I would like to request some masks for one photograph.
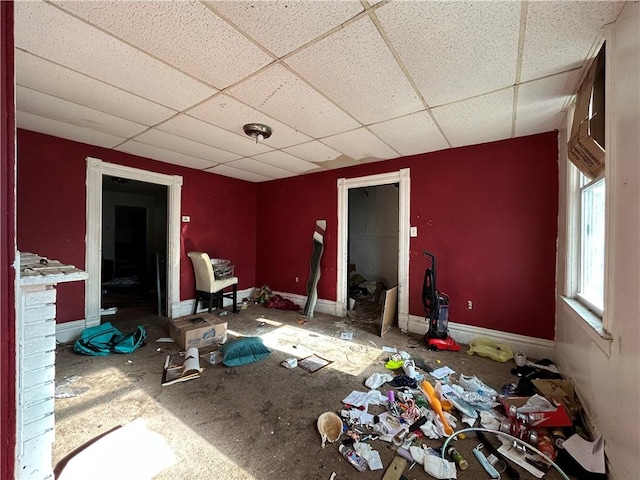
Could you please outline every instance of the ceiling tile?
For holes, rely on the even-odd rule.
[[[284,149],[284,151],[310,162],[323,162],[333,160],[339,157],[341,153],[324,144],[319,141],[313,141],[307,143],[290,147]]]
[[[369,124],[400,116],[423,109],[423,105],[384,41],[369,17],[364,17],[287,59],[286,62],[303,77],[362,123]]]
[[[128,137],[133,136],[145,130],[147,126],[133,122],[74,103],[20,86],[16,86],[16,101],[21,111],[42,117],[48,118],[65,123],[97,131],[118,137]]]
[[[391,2],[379,8],[376,13],[384,29],[426,101],[431,107],[463,99],[511,85],[515,82],[519,32],[520,2],[421,1],[417,2]]]
[[[275,55],[280,57],[307,43],[363,11],[362,2],[355,0],[327,1],[318,2],[281,0],[283,1],[216,1],[206,2]]]
[[[307,173],[311,171],[316,170],[319,168],[318,166],[289,154],[281,151],[274,151],[258,155],[254,155],[252,158],[261,162],[298,174]]]
[[[580,74],[580,69],[571,71],[522,84],[518,88],[517,107],[515,136],[522,136],[554,130],[560,127],[559,122],[565,117],[565,112],[561,111],[568,98],[573,95],[576,83]]]
[[[224,164],[205,170],[210,173],[218,174],[224,176],[257,183],[272,180],[272,178],[229,166],[225,164]]]
[[[216,165],[216,163],[199,158],[141,143],[133,140],[129,140],[116,148],[116,150],[135,155],[156,160],[163,162],[190,168],[202,170]]]
[[[358,127],[358,123],[295,75],[280,65],[275,65],[228,91],[232,96],[285,123],[293,128],[313,137],[323,137]]]
[[[371,131],[402,155],[411,155],[435,151],[449,148],[448,144],[431,117],[428,112],[422,111],[404,117],[368,126]]]
[[[544,2],[528,2],[527,25],[524,44],[521,80],[525,81],[550,75],[575,68],[582,67],[595,39],[594,37],[603,25],[615,21],[625,2],[614,1],[610,2],[590,1],[546,1]]]
[[[229,166],[267,177],[271,179],[284,178],[295,176],[294,172],[287,171],[259,161],[252,158],[244,158],[227,163]]]
[[[181,114],[158,126],[157,129],[173,134],[243,156],[250,156],[272,150],[270,147],[263,143],[257,143],[252,139],[247,136],[236,134],[189,116]]]
[[[282,148],[309,141],[310,137],[253,108],[245,105],[231,96],[220,94],[188,111],[189,115],[200,119],[229,131],[244,135],[242,126],[248,123],[262,123],[272,127],[273,133],[270,138],[263,141],[265,145],[275,148]]]
[[[484,143],[511,137],[513,110],[513,87],[503,90],[445,106],[434,108],[432,112],[436,121],[440,126],[453,147]]]
[[[272,61],[270,56],[200,2],[192,1],[122,1],[118,2],[68,1],[57,3],[63,8],[116,36],[191,75],[219,89],[229,86]]]
[[[87,76],[19,50],[15,51],[16,70],[16,84],[101,111],[110,114],[149,126],[153,125],[174,115],[175,111]]]
[[[59,121],[46,118],[20,111],[16,111],[16,124],[17,128],[28,130],[87,144],[107,148],[112,148],[124,141],[125,139],[90,129],[69,124]]]
[[[181,110],[212,95],[216,90],[178,71],[162,62],[63,12],[53,6],[42,2],[28,1],[15,2],[15,47],[19,48],[122,89],[177,110]]]
[[[146,144],[206,160],[212,163],[224,163],[241,157],[235,154],[218,149],[214,147],[197,142],[178,136],[154,129],[145,132],[135,138],[136,141]]]
[[[333,148],[362,163],[374,160],[397,158],[400,155],[365,128],[360,128],[355,130],[323,139],[323,141]]]

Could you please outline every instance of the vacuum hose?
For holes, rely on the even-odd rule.
[[[478,427],[472,427],[457,431],[446,439],[442,448],[442,452],[441,456],[444,460],[448,443],[461,433],[474,432],[486,432],[504,436],[533,451],[539,455],[545,458],[548,463],[566,480],[571,480],[560,468],[557,464],[546,456],[541,451],[520,439],[504,432]]]

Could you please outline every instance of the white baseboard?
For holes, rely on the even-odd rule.
[[[450,335],[459,343],[467,344],[477,338],[483,338],[508,345],[514,352],[521,351],[525,353],[529,358],[538,359],[547,358],[555,362],[557,357],[554,341],[500,331],[474,326],[449,322],[448,327]],[[400,325],[401,330],[422,335],[427,333],[429,325],[425,318],[412,315],[410,315],[407,323],[404,327]]]
[[[337,302],[329,300],[322,299],[318,299],[315,307],[314,312],[323,313],[335,316],[342,316],[338,313],[339,309]],[[280,295],[284,298],[288,299],[299,305],[303,308],[306,304],[307,296],[295,294],[284,292],[272,292],[279,295]]]
[[[60,343],[65,343],[77,340],[80,336],[81,332],[86,328],[86,320],[82,319],[84,320],[79,320],[68,322],[56,324],[56,341]]]

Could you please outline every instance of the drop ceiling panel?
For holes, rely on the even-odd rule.
[[[252,139],[245,135],[239,135],[186,115],[180,115],[171,119],[156,128],[160,130],[173,134],[243,156],[249,156],[273,150],[263,143],[257,143]]]
[[[91,129],[117,137],[129,137],[137,134],[145,130],[146,126],[61,99],[23,87],[16,86],[16,100],[20,105],[20,111],[84,128]]]
[[[445,149],[450,147],[428,112],[422,111],[410,115],[369,126],[369,129],[381,139],[397,151],[402,155],[411,155]]]
[[[251,182],[262,182],[272,180],[272,178],[262,175],[255,173],[250,172],[224,164],[206,170],[207,172]]]
[[[135,141],[129,140],[116,148],[116,150],[164,162],[189,168],[203,170],[216,165],[216,163],[199,158],[145,144]]]
[[[190,1],[169,2],[163,1],[130,1],[110,2],[73,1],[69,2],[57,2],[63,8],[177,68],[219,89],[229,86],[273,60],[270,56],[200,2]]]
[[[360,128],[355,130],[323,139],[323,141],[333,148],[358,161],[353,163],[361,163],[383,159],[392,159],[400,155],[365,128]]]
[[[199,105],[188,111],[189,115],[200,119],[229,131],[244,135],[242,126],[247,123],[263,123],[271,127],[274,133],[270,138],[263,141],[264,145],[275,148],[282,148],[309,141],[310,137],[271,117],[255,109],[244,104],[232,97],[223,94],[219,94],[213,98]]]
[[[289,154],[281,151],[274,151],[253,156],[254,159],[260,162],[298,174],[308,173],[319,168],[318,166]]]
[[[390,39],[426,101],[432,107],[463,99],[511,85],[515,82],[518,47],[520,2],[479,2],[425,1],[421,2],[391,2],[376,10],[376,14]]]
[[[227,163],[229,166],[274,179],[279,178],[287,178],[295,175],[293,172],[287,171],[259,161],[251,158],[244,158]]]
[[[515,136],[522,136],[557,129],[565,115],[561,110],[568,98],[574,94],[574,89],[579,77],[580,69],[522,84],[518,88],[517,108]]]
[[[206,160],[212,163],[223,163],[240,158],[240,156],[229,152],[175,135],[157,130],[149,130],[136,137],[135,140],[142,143],[165,149]]]
[[[303,144],[294,146],[284,149],[284,151],[310,162],[323,162],[333,160],[340,156],[341,153],[324,144],[319,141],[313,141]]]
[[[181,110],[212,95],[216,90],[180,72],[160,61],[67,14],[48,4],[32,1],[14,2],[16,12],[15,33],[15,45],[24,50],[122,89],[177,110]]]
[[[432,112],[436,121],[440,126],[449,140],[453,147],[484,143],[511,137],[513,113],[513,88],[509,88],[461,102],[440,107],[434,108]]]
[[[16,122],[17,128],[24,129],[74,141],[111,149],[126,139],[100,132],[96,130],[80,127],[62,122],[20,111],[16,111]]]
[[[285,62],[313,85],[364,124],[369,124],[400,116],[420,110],[424,107],[375,26],[367,16],[338,31],[287,59]]]
[[[206,2],[278,57],[281,57],[336,27],[363,11],[362,2],[355,0],[317,2],[303,1],[244,1],[236,2],[224,1]]]
[[[582,66],[595,40],[595,35],[602,25],[615,21],[625,2],[588,2],[554,1],[552,2],[529,2],[522,65],[522,82]]]
[[[275,65],[228,91],[231,95],[240,100],[304,133],[313,137],[323,137],[358,127],[358,123],[294,74],[281,65]]]
[[[87,76],[16,49],[15,55],[17,84],[28,88],[60,98],[145,125],[151,126],[174,115],[175,111]]]

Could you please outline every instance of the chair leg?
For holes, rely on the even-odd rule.
[[[233,291],[232,298],[232,312],[234,313],[238,313],[239,311],[237,307],[237,284],[234,284],[232,287]]]
[[[199,301],[199,296],[200,298],[199,292],[196,292],[196,295],[194,309],[193,314],[194,316],[197,312],[198,305]]]
[[[215,293],[210,293],[209,296],[209,304],[208,313],[211,313],[213,308],[214,294]]]

